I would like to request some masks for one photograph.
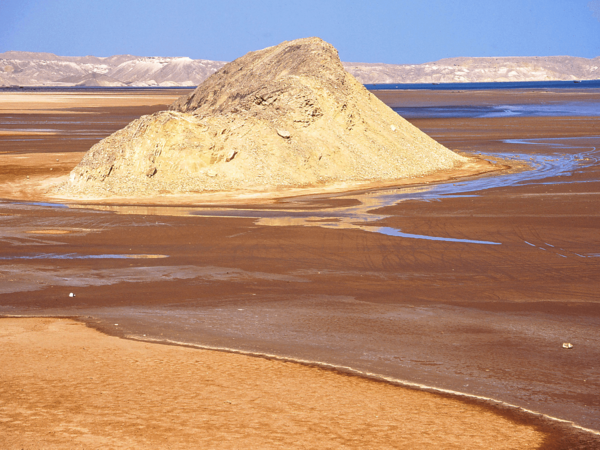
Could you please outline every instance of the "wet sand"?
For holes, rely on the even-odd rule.
[[[598,264],[600,251],[598,207],[600,189],[596,154],[600,117],[537,117],[512,119],[421,119],[411,121],[443,144],[466,153],[503,152],[531,160],[541,178],[487,185],[455,180],[452,189],[436,194],[431,183],[401,189],[287,199],[255,208],[155,207],[100,206],[62,208],[6,201],[0,205],[0,314],[76,316],[109,334],[241,350],[337,365],[396,379],[499,400],[600,430],[600,381],[597,368],[600,352],[597,331],[600,320]],[[0,139],[3,181],[48,170],[54,152],[60,154],[52,172],[67,174],[78,155],[104,134],[122,126],[144,107],[114,106],[72,113],[75,120],[87,113],[85,128],[99,134],[92,137],[77,135],[78,125],[64,125],[65,133],[44,136],[42,141]],[[596,437],[560,426],[560,438],[546,439],[543,445],[558,448],[597,448]],[[65,111],[52,117],[47,106],[38,105],[43,112],[20,117],[20,128],[43,128],[39,122],[65,117]],[[504,139],[579,138],[556,148],[555,141],[508,143]],[[573,350],[562,349],[562,342],[573,342]],[[11,121],[12,114],[0,114],[2,121]],[[505,102],[504,93],[497,93],[496,102]],[[37,157],[48,160],[41,168]],[[541,426],[534,415],[531,424]],[[393,101],[402,102],[402,92]],[[560,165],[573,168],[561,172]]]

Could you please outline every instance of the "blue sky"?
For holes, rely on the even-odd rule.
[[[600,0],[403,0],[371,1],[311,0],[251,1],[219,0],[203,1],[181,0],[0,0],[0,52],[11,50],[46,52],[70,56],[129,54],[144,56],[176,56],[229,61],[248,52],[300,37],[319,36],[337,47],[342,60],[355,62],[420,63],[455,56],[532,56],[565,55],[588,57],[600,56]]]

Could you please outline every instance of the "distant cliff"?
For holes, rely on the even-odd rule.
[[[102,58],[93,56],[79,57],[65,57],[47,53],[15,52],[0,53],[0,86],[122,86],[195,86],[222,67],[226,62],[203,60],[195,60],[185,57],[142,57],[127,55],[120,55]]]
[[[195,60],[185,57],[141,57],[129,55],[120,55],[108,57],[65,57],[52,54],[10,51],[0,54],[0,86],[196,86],[225,65],[225,61]],[[372,64],[368,63],[343,63],[346,70],[363,83],[423,83],[572,80],[600,79],[600,56],[593,59],[565,56],[546,57],[452,58],[416,65]]]
[[[554,56],[550,57],[483,57],[479,58],[463,57],[443,59],[435,62],[413,65],[371,64],[363,63],[344,63],[345,68],[360,81],[366,84],[375,83],[443,83],[478,82],[535,81],[588,80],[600,78],[600,57],[590,59],[566,56]]]

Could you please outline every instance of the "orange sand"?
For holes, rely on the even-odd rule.
[[[286,362],[268,360],[241,355],[133,341],[107,336],[69,319],[10,319],[0,319],[0,449],[127,448],[371,448],[518,449],[539,448],[546,435],[532,426],[517,424],[487,408],[436,395]]]

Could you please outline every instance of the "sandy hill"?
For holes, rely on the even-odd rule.
[[[133,196],[163,193],[213,192],[246,190],[261,191],[293,187],[326,186],[342,183],[385,181],[417,176],[460,165],[467,160],[450,151],[407,122],[365,89],[354,77],[345,71],[334,48],[317,37],[288,42],[248,54],[228,64],[209,78],[191,94],[176,101],[169,110],[142,117],[92,147],[71,174],[69,182],[60,189],[62,193],[89,195],[118,195]]]

